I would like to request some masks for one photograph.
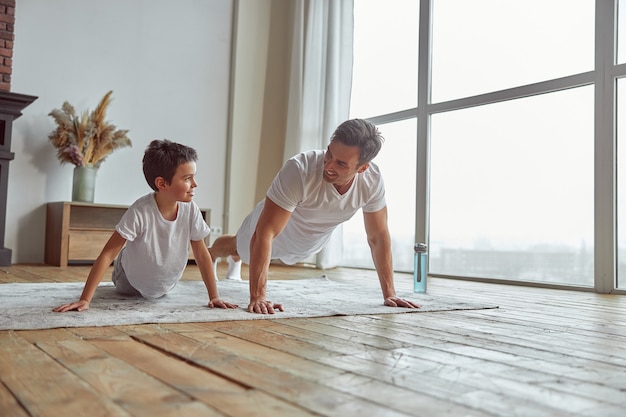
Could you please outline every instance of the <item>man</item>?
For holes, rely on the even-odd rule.
[[[283,312],[283,306],[266,300],[266,284],[271,259],[279,259],[288,264],[299,262],[320,251],[330,238],[333,230],[340,224],[351,218],[359,209],[363,210],[365,228],[368,242],[383,294],[385,305],[393,307],[420,308],[417,304],[397,297],[394,287],[390,236],[388,231],[384,184],[379,169],[372,161],[381,148],[384,139],[374,125],[361,119],[353,119],[343,123],[336,129],[326,150],[308,151],[295,156],[286,162],[273,181],[264,199],[244,221],[236,235],[226,235],[219,237],[209,249],[212,259],[230,257],[238,263],[229,265],[228,278],[237,278],[241,260],[249,265],[250,302],[248,312],[274,314],[276,308]]]

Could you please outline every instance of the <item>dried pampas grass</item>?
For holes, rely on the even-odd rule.
[[[78,115],[72,105],[66,101],[61,108],[52,110],[49,114],[56,122],[57,128],[49,134],[49,139],[57,151],[57,157],[62,164],[71,163],[77,166],[88,166],[99,167],[106,157],[116,149],[132,146],[132,142],[127,136],[128,130],[118,129],[112,124],[105,120],[107,108],[111,104],[113,91],[109,91],[101,100],[91,113],[87,110]]]

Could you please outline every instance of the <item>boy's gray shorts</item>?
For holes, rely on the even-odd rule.
[[[141,295],[141,293],[137,290],[129,283],[120,261],[121,257],[121,252],[114,261],[114,268],[112,274],[112,281],[115,286],[116,292],[126,295]]]

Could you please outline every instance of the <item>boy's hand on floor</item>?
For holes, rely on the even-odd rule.
[[[54,312],[58,312],[77,311],[81,312],[89,309],[89,305],[90,303],[84,300],[80,300],[77,302],[62,305],[53,309]]]

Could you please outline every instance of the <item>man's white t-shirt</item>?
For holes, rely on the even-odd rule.
[[[157,298],[165,294],[173,288],[181,277],[187,264],[190,242],[204,239],[210,232],[210,227],[206,224],[198,207],[194,202],[178,202],[178,211],[176,219],[172,221],[164,219],[159,210],[155,198],[155,193],[151,193],[140,198],[130,206],[116,226],[116,230],[127,242],[125,247],[120,253],[116,262],[120,262],[129,283],[146,298]]]
[[[385,198],[384,183],[378,167],[373,163],[362,173],[357,174],[350,188],[345,194],[341,195],[334,186],[323,179],[324,151],[319,150],[301,153],[288,160],[274,179],[267,193],[267,197],[279,206],[292,214],[284,230],[273,241],[271,258],[280,260],[288,264],[299,262],[320,251],[330,238],[333,230],[340,224],[348,220],[361,208],[365,212],[377,212],[386,206]],[[265,202],[259,202],[253,211],[244,221],[237,233],[237,250],[243,261],[249,264],[250,256],[250,241]]]

